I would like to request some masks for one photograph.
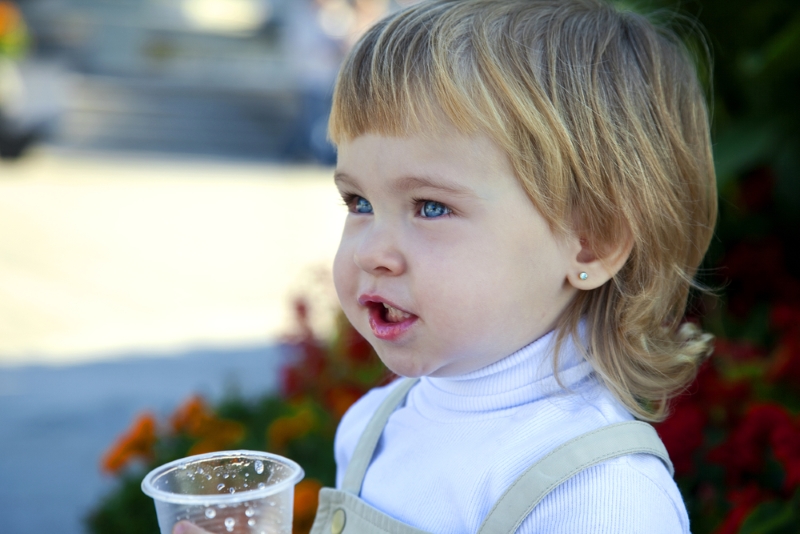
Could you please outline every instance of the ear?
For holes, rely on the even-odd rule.
[[[600,249],[589,242],[587,238],[577,235],[571,239],[571,267],[566,278],[569,284],[580,290],[590,290],[598,288],[610,280],[623,266],[629,257],[633,247],[633,239],[629,232],[625,232],[617,241]]]

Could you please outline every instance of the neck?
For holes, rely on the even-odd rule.
[[[499,412],[550,395],[556,394],[584,379],[590,374],[592,369],[573,339],[565,339],[558,352],[558,380],[554,374],[555,346],[555,333],[551,332],[506,357],[481,369],[455,377],[423,377],[419,387],[412,390],[412,401],[425,411],[470,412]]]

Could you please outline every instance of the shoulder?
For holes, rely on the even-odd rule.
[[[336,432],[334,447],[335,460],[337,467],[336,486],[340,487],[343,476],[355,448],[368,423],[380,405],[392,391],[402,383],[403,379],[398,379],[385,386],[374,388],[368,392],[352,405],[345,414],[340,422]]]
[[[643,454],[635,454],[607,461],[583,471],[557,488],[544,499],[525,520],[518,531],[525,534],[537,532],[562,533],[680,534],[689,533],[688,516],[680,492],[662,462],[654,456]]]
[[[518,531],[524,533],[615,533],[680,534],[689,532],[688,516],[680,492],[665,465],[655,456],[647,454],[632,454],[604,462],[582,471],[556,488],[531,512]],[[590,382],[570,395],[554,396],[531,411],[521,410],[514,429],[510,429],[495,461],[506,464],[507,473],[493,465],[493,472],[502,474],[500,494],[529,467],[555,448],[571,439],[606,426],[634,419],[601,384]],[[491,498],[500,498],[496,492]]]

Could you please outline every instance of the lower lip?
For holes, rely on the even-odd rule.
[[[394,323],[387,322],[382,318],[380,309],[376,307],[370,307],[369,312],[369,324],[375,336],[382,340],[393,341],[399,338],[408,331],[417,320],[417,316],[413,316],[400,322]]]

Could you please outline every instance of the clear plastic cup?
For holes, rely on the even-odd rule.
[[[284,457],[264,452],[238,450],[217,452],[193,456],[168,463],[151,471],[142,482],[142,491],[154,499],[161,534],[171,534],[175,523],[186,520],[213,534],[291,534],[294,491],[294,485],[302,479],[304,472],[298,464]]]

